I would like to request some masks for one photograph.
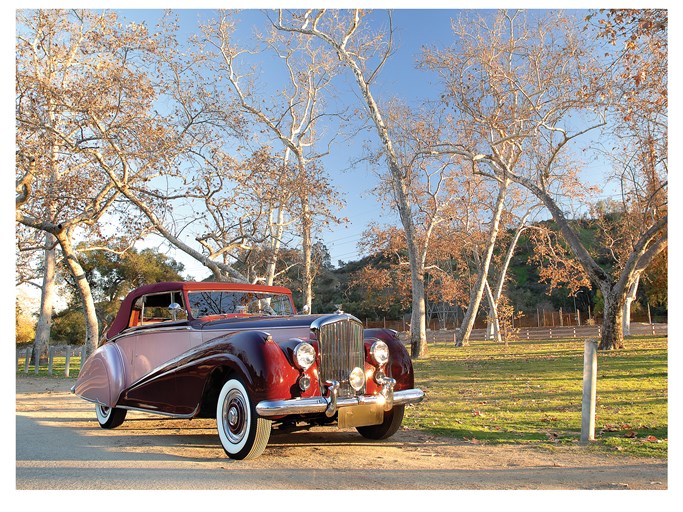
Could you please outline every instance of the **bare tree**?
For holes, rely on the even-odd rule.
[[[113,25],[102,40],[95,33],[95,26],[113,20],[107,15],[92,15],[85,11],[20,11],[18,15],[17,58],[17,89],[16,104],[18,157],[17,173],[16,219],[20,224],[46,232],[46,263],[42,304],[44,311],[38,341],[43,344],[49,323],[47,316],[52,308],[50,294],[54,265],[54,244],[58,243],[76,281],[86,317],[86,345],[91,349],[97,344],[98,326],[89,286],[83,275],[72,241],[76,229],[97,234],[97,222],[116,199],[117,193],[110,184],[86,172],[92,162],[82,156],[81,149],[97,142],[79,114],[86,105],[103,115],[111,115],[111,104],[122,103],[124,94],[116,97],[124,88],[115,88],[112,95],[102,94],[106,82],[120,77],[121,43],[112,46],[111,35],[130,37],[135,30],[127,32]],[[111,60],[102,60],[98,66],[93,54],[106,49]]]
[[[16,221],[55,236],[77,287],[86,317],[86,344],[91,351],[98,342],[98,323],[89,284],[80,264],[75,240],[127,237],[131,239],[147,234],[147,222],[140,222],[141,215],[121,202],[113,212],[112,205],[124,198],[134,203],[153,225],[167,206],[166,199],[151,184],[162,175],[166,180],[181,179],[182,174],[175,166],[177,159],[196,140],[187,128],[205,120],[200,117],[187,121],[192,112],[179,108],[163,115],[155,111],[155,102],[177,82],[154,83],[157,75],[152,72],[161,66],[164,57],[175,55],[173,38],[151,37],[145,26],[130,23],[124,26],[114,13],[52,10],[20,13],[17,43],[17,145],[19,149]],[[117,228],[108,232],[101,221],[105,214]],[[187,100],[185,93],[176,89],[179,96]]]
[[[514,231],[504,251],[504,255],[498,269],[498,273],[494,288],[490,284],[493,279],[490,272],[486,284],[486,291],[489,310],[489,315],[487,321],[487,330],[490,338],[498,342],[502,342],[501,327],[501,321],[498,308],[501,301],[506,280],[507,280],[509,267],[522,234],[529,227],[527,223],[535,211],[541,206],[532,204],[519,218],[515,218],[516,226],[513,227]]]
[[[304,36],[286,37],[274,30],[261,39],[262,48],[251,50],[236,45],[233,34],[235,28],[234,13],[222,11],[217,19],[203,26],[203,43],[214,52],[205,52],[215,60],[212,68],[227,84],[236,98],[236,107],[255,122],[258,131],[266,130],[282,147],[282,166],[272,169],[277,175],[279,196],[269,203],[268,220],[270,257],[265,278],[266,284],[272,284],[285,230],[293,221],[285,218],[294,216],[298,223],[302,240],[304,305],[310,310],[312,302],[313,269],[312,264],[313,242],[312,232],[317,218],[322,217],[327,221],[334,220],[330,206],[338,202],[334,188],[330,187],[318,162],[329,151],[330,139],[325,150],[316,152],[316,148],[324,144],[320,121],[333,115],[325,110],[324,95],[335,73],[335,67],[329,56],[315,47]],[[259,78],[244,74],[240,69],[243,57],[255,53],[263,59],[270,55],[276,56],[286,77],[275,93],[264,99],[257,92]]]
[[[524,187],[537,197],[549,211],[573,253],[593,283],[601,289],[605,299],[601,349],[623,346],[622,315],[625,296],[637,275],[666,247],[666,217],[660,204],[657,216],[645,215],[625,263],[617,275],[612,275],[598,264],[573,228],[563,208],[564,194],[575,200],[587,191],[580,179],[576,156],[567,154],[580,138],[607,125],[611,81],[602,63],[592,56],[590,41],[573,20],[555,12],[538,19],[528,20],[520,13],[500,12],[492,22],[467,19],[455,24],[454,30],[460,44],[457,49],[426,53],[425,63],[440,73],[447,90],[446,95],[457,113],[455,130],[466,130],[471,138],[444,145],[443,149],[464,156],[472,162],[477,172],[498,180],[510,180]]]
[[[379,137],[390,176],[389,182],[402,225],[405,232],[411,273],[412,303],[411,332],[411,354],[413,358],[421,357],[426,351],[426,343],[424,263],[424,251],[420,251],[411,194],[411,172],[402,164],[383,110],[376,101],[372,86],[374,81],[393,51],[393,28],[390,14],[387,37],[372,34],[363,26],[364,11],[356,9],[348,13],[332,11],[310,9],[304,12],[287,12],[280,10],[274,24],[278,30],[304,35],[318,40],[334,53],[342,65],[351,71],[362,97],[368,118],[372,121]]]

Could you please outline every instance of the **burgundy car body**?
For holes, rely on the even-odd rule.
[[[185,418],[219,416],[219,433],[221,418],[219,396],[222,387],[230,378],[239,382],[247,392],[230,391],[231,403],[224,411],[226,432],[255,428],[250,423],[258,418],[281,424],[291,424],[300,421],[333,421],[342,408],[382,410],[390,418],[392,409],[403,405],[421,401],[423,393],[415,388],[411,360],[395,332],[387,329],[365,329],[355,317],[338,312],[332,315],[297,315],[290,292],[287,288],[227,283],[168,282],[143,286],[131,292],[124,300],[102,344],[87,360],[72,391],[83,398],[96,403],[102,413],[132,409]],[[192,309],[197,297],[223,297],[224,293],[238,296],[277,297],[282,311],[292,314],[278,315],[245,312],[246,306],[236,306],[238,313],[202,316]],[[159,304],[173,301],[184,318],[142,319],[146,311],[159,311]],[[360,392],[348,387],[346,362],[354,358],[364,374],[364,382]],[[313,345],[316,361],[306,369],[297,364],[295,350],[300,343]],[[388,346],[389,360],[384,366],[376,362],[371,351],[378,340]],[[354,342],[345,338],[358,336],[359,328],[363,338]],[[333,365],[340,377],[328,375]]]

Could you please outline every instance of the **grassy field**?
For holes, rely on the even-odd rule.
[[[430,345],[427,357],[415,362],[416,385],[426,392],[426,400],[407,411],[404,426],[462,439],[472,443],[527,443],[547,445],[578,443],[580,437],[583,364],[583,340],[559,340],[511,342],[508,347],[491,342],[473,342],[470,346],[456,349],[451,345]],[[625,350],[598,353],[597,403],[596,416],[596,441],[590,448],[644,456],[666,457],[668,444],[667,393],[667,338],[628,338]]]
[[[414,362],[416,385],[426,392],[426,400],[407,411],[403,425],[437,434],[462,439],[472,443],[528,443],[548,446],[578,443],[580,435],[583,362],[583,342],[576,339],[554,340],[510,342],[508,347],[491,342],[475,341],[468,347],[455,349],[451,344],[429,345],[428,357]],[[636,338],[626,340],[627,349],[598,354],[596,441],[590,449],[606,450],[633,455],[666,457],[668,441],[667,394],[667,338]],[[53,378],[64,377],[64,356],[54,358]],[[70,363],[70,377],[77,377],[81,358],[73,356]],[[20,357],[17,375],[24,376],[24,361]],[[41,368],[39,376],[47,376],[47,367]],[[29,368],[29,376],[35,375],[32,364]]]

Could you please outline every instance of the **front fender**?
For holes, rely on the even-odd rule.
[[[83,365],[72,391],[77,395],[85,399],[111,407],[115,406],[124,388],[125,382],[125,370],[123,358],[118,346],[112,343],[106,343],[94,351]]]
[[[229,334],[215,338],[192,349],[176,360],[173,366],[161,369],[159,375],[153,375],[148,383],[140,382],[135,389],[128,392],[127,397],[132,398],[142,392],[144,387],[154,388],[153,380],[173,380],[175,389],[174,398],[176,412],[186,412],[194,410],[206,397],[217,393],[227,377],[238,378],[242,381],[253,400],[258,401],[268,399],[291,397],[291,386],[296,380],[299,374],[289,361],[285,352],[266,332],[257,331]]]
[[[397,380],[394,390],[414,389],[414,375],[412,361],[405,347],[398,337],[397,333],[393,330],[380,328],[364,329],[364,336],[366,339],[371,338],[377,338],[383,341],[388,345],[390,353],[390,364],[387,370],[387,375]]]

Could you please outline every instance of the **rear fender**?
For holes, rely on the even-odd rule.
[[[114,407],[118,401],[120,395],[124,388],[125,382],[125,369],[122,355],[117,345],[112,343],[106,343],[97,349],[85,362],[80,372],[73,390],[75,394],[87,400],[102,404],[109,407]]]

